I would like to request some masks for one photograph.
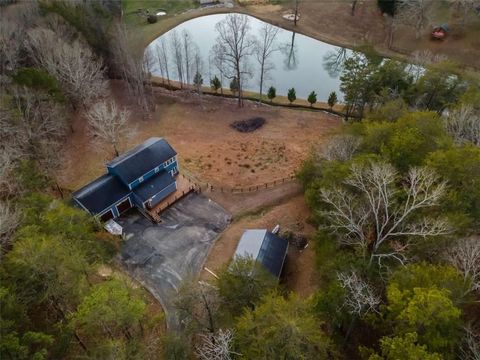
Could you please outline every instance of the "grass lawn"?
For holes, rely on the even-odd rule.
[[[140,10],[148,10],[149,13],[153,14],[161,10],[166,12],[167,16],[174,15],[189,9],[199,7],[198,2],[194,0],[124,0],[123,3],[124,16],[125,22],[129,25],[147,25],[146,19],[136,13]]]

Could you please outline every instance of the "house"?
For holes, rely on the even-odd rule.
[[[264,229],[252,229],[244,232],[238,244],[234,257],[250,257],[263,265],[267,271],[278,278],[280,277],[285,261],[288,249],[288,241]]]
[[[72,194],[74,204],[82,208],[93,216],[97,217],[103,221],[118,217],[122,213],[134,206],[142,210],[151,209],[177,189],[176,176],[179,170],[176,152],[165,139],[153,137],[129,151],[117,157],[105,165],[108,172]]]

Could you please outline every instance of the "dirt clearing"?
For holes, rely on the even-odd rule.
[[[299,169],[304,159],[308,156],[311,147],[327,139],[341,124],[341,118],[322,112],[305,111],[274,107],[245,100],[245,107],[239,110],[235,100],[178,91],[172,93],[163,89],[155,89],[157,107],[151,119],[145,120],[136,116],[137,112],[132,111],[131,122],[132,133],[121,145],[121,151],[125,151],[153,136],[163,137],[177,150],[180,160],[180,169],[186,169],[202,181],[221,186],[238,187],[252,186],[287,177]],[[63,187],[70,190],[75,190],[105,172],[105,163],[114,157],[112,150],[107,147],[103,150],[92,146],[88,133],[85,119],[79,116],[74,121],[74,133],[70,136],[66,145],[64,167],[59,180]],[[241,133],[230,127],[230,123],[256,117],[262,117],[267,121],[262,127],[250,133]],[[116,97],[121,104],[127,104],[122,95],[124,90],[118,91],[121,82],[113,82],[118,93]]]

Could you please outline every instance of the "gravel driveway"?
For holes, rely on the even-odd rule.
[[[135,210],[116,220],[122,225],[126,240],[123,244],[120,253],[120,261],[129,273],[146,287],[161,303],[166,313],[167,327],[171,330],[177,330],[179,326],[173,303],[178,288],[185,277],[198,275],[212,245],[221,232],[226,228],[230,220],[230,215],[216,203],[202,195],[191,194],[181,200],[162,213],[162,222],[158,224],[153,223]]]

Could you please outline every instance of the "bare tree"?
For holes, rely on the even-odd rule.
[[[294,8],[294,26],[298,25],[297,24],[298,19],[299,7],[300,0],[293,0],[295,1]]]
[[[64,138],[66,130],[66,123],[64,115],[64,109],[54,101],[49,101],[42,93],[33,91],[26,88],[13,87],[10,91],[11,99],[10,108],[2,118],[2,126],[0,130],[0,139],[11,137],[10,144],[14,144],[13,146],[23,153],[32,155],[34,158],[38,156],[42,146],[41,145],[48,141],[58,142]]]
[[[281,50],[282,52],[285,56],[284,63],[284,67],[287,71],[296,69],[298,65],[298,57],[297,59],[298,52],[297,45],[296,47],[295,41],[296,33],[292,31],[292,37],[290,42],[285,44],[281,46]]]
[[[4,249],[9,245],[11,236],[20,223],[20,213],[10,204],[6,202],[0,201],[0,251]]]
[[[415,30],[416,39],[419,39],[423,31],[429,23],[430,19],[430,6],[432,2],[431,0],[398,0],[396,4],[396,17],[397,21],[403,24],[413,26]]]
[[[399,179],[396,170],[389,164],[381,162],[371,162],[365,166],[351,165],[351,175],[343,183],[356,191],[351,191],[347,188],[335,186],[331,189],[321,189],[320,198],[330,208],[321,213],[327,221],[327,228],[337,234],[340,244],[359,247],[363,251],[364,257],[370,255],[370,264],[375,258],[380,266],[383,259],[393,259],[403,264],[407,261],[406,252],[414,239],[445,235],[451,231],[447,220],[426,216],[421,216],[421,210],[437,206],[446,189],[446,183],[439,180],[438,176],[431,170],[427,168],[411,168],[406,177],[402,179],[403,189],[398,188]],[[401,192],[404,197],[399,197]]]
[[[127,109],[119,109],[114,101],[107,103],[107,101],[100,101],[92,106],[86,113],[87,119],[94,137],[101,141],[109,144],[112,146],[116,156],[119,155],[118,147],[122,139],[132,132],[132,129],[127,127],[127,123],[130,113]]]
[[[18,160],[22,157],[23,153],[21,151],[16,145],[15,143],[11,143],[7,140],[0,139],[2,140],[2,144],[0,147],[0,198],[7,199],[12,197],[18,193],[18,187],[16,182],[11,180],[16,177],[14,172],[17,165]],[[3,122],[0,121],[0,128],[4,129],[3,128]]]
[[[464,360],[480,360],[480,334],[473,329],[471,325],[464,327],[465,334],[463,338],[463,344],[460,349],[460,358]]]
[[[163,37],[160,41],[160,45],[156,45],[156,51],[157,59],[162,76],[165,80],[165,75],[169,86],[170,84],[169,63],[169,59],[166,41]]]
[[[193,82],[196,87],[198,93],[201,94],[202,86],[203,79],[201,74],[203,73],[204,65],[202,57],[200,51],[200,49],[195,44],[194,49],[193,61],[194,77]]]
[[[234,343],[234,333],[231,329],[224,330],[220,329],[219,331],[214,334],[200,334],[201,341],[201,345],[196,348],[196,353],[199,358],[203,360],[232,360],[236,356],[241,355],[238,353],[233,351]]]
[[[178,292],[175,302],[175,306],[178,312],[179,317],[183,323],[192,330],[196,329],[202,331],[207,331],[213,335],[217,330],[217,321],[218,311],[220,304],[220,300],[217,289],[213,285],[203,282],[199,282],[188,280],[183,283]]]
[[[184,60],[185,78],[185,82],[188,86],[192,81],[192,67],[194,60],[194,49],[195,45],[192,40],[192,36],[188,30],[184,29],[182,32],[183,48],[184,54],[183,55]]]
[[[117,68],[120,72],[122,77],[126,82],[128,91],[142,109],[145,115],[153,106],[151,85],[149,69],[149,63],[151,54],[147,52],[144,57],[137,57],[132,54],[128,47],[129,39],[125,27],[119,23],[115,29],[113,44],[114,44],[113,51],[114,61]]]
[[[16,69],[21,58],[21,52],[23,45],[24,31],[19,31],[18,24],[12,21],[3,19],[0,25],[0,73],[4,74],[15,70]]]
[[[348,273],[341,272],[336,274],[342,288],[346,290],[346,294],[343,305],[345,306],[350,314],[360,317],[372,311],[378,313],[377,309],[381,302],[381,298],[368,283],[359,276],[355,271],[352,271]]]
[[[468,292],[480,290],[480,238],[473,236],[471,237],[459,240],[456,244],[447,251],[446,259],[451,264],[463,275],[465,285]]]
[[[476,6],[480,6],[480,1],[476,0],[451,0],[452,5],[455,7],[457,11],[460,15],[461,20],[460,25],[462,29],[464,29],[470,14],[472,14],[475,10]]]
[[[480,113],[471,106],[463,106],[454,110],[443,119],[445,130],[453,137],[454,141],[458,144],[471,143],[477,146],[480,146]]]
[[[169,36],[170,46],[170,50],[173,55],[173,61],[176,69],[177,75],[178,80],[180,83],[181,88],[183,88],[184,79],[183,64],[183,54],[181,44],[181,39],[176,30],[173,30]]]
[[[29,28],[36,26],[40,17],[39,7],[37,1],[27,1],[10,8],[9,11],[2,12],[0,24],[0,73],[4,74],[15,70],[21,60],[24,60],[23,52],[26,33]]]
[[[429,65],[439,63],[448,60],[447,56],[443,54],[435,54],[431,52],[432,51],[428,50],[417,50],[413,52],[410,56],[411,65],[409,67],[409,72],[414,75],[414,81],[416,82],[425,71],[425,68]]]
[[[260,39],[256,41],[255,46],[254,54],[256,59],[260,66],[260,77],[259,81],[260,89],[260,96],[259,100],[261,101],[263,92],[263,83],[268,77],[269,72],[275,67],[269,60],[273,52],[277,51],[278,49],[275,45],[275,40],[279,31],[279,28],[274,26],[267,23],[264,23],[259,31],[259,35]]]
[[[348,57],[347,48],[339,48],[335,51],[330,51],[324,55],[323,60],[323,65],[324,69],[328,72],[331,77],[336,77],[340,74],[343,69],[343,64],[344,66],[345,61]]]
[[[226,74],[227,68],[226,70],[225,51],[225,47],[220,44],[215,44],[212,48],[210,52],[210,57],[212,60],[213,64],[218,72],[219,72],[220,77],[220,81],[222,85],[220,89],[222,96],[223,92],[224,78],[227,77]]]
[[[104,78],[104,71],[103,62],[95,56],[88,46],[78,39],[68,42],[51,30],[39,28],[28,31],[28,36],[26,44],[30,54],[36,63],[43,68],[59,81],[64,91],[71,100],[74,105],[82,105],[86,106],[96,99],[103,97],[107,88],[107,84]]]
[[[329,161],[335,160],[342,161],[347,161],[351,159],[358,149],[361,143],[361,139],[359,137],[347,134],[334,135],[327,144],[323,148],[321,154],[322,157]]]
[[[216,24],[217,37],[216,42],[220,47],[224,57],[225,64],[229,70],[229,79],[236,77],[238,81],[238,106],[243,107],[243,83],[246,77],[249,73],[247,69],[247,58],[252,54],[254,47],[254,40],[249,34],[250,26],[248,16],[239,14],[228,14],[223,20]]]

